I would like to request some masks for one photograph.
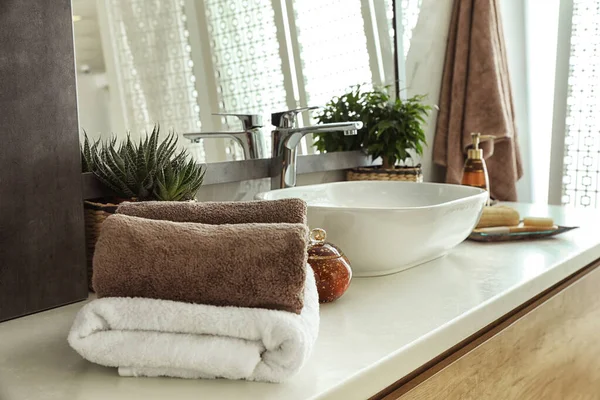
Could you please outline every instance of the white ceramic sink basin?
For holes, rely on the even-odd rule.
[[[301,198],[308,203],[308,223],[311,228],[324,228],[327,233],[327,240],[337,245],[349,258],[355,276],[372,276],[389,274],[413,267],[441,256],[460,243],[467,237],[477,223],[487,198],[487,193],[480,189],[458,185],[423,183],[366,181],[362,182],[338,182],[275,190],[257,195],[257,199],[272,200],[286,198]]]

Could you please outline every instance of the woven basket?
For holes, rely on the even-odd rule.
[[[84,201],[84,210],[86,249],[86,256],[88,280],[88,286],[90,291],[93,291],[92,285],[93,257],[96,243],[99,236],[102,224],[107,217],[115,213],[115,212],[119,204],[111,203],[102,203],[90,201]]]
[[[382,181],[394,181],[417,182],[423,182],[422,167],[419,165],[412,167],[397,167],[394,169],[384,169],[380,167],[368,167],[356,168],[348,170],[346,176],[348,181],[367,181],[371,180]]]

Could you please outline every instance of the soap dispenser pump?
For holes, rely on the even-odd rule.
[[[483,155],[483,150],[479,148],[481,142],[489,140],[494,140],[496,136],[488,135],[483,135],[480,133],[471,133],[472,141],[472,148],[468,149],[467,158],[464,165],[463,172],[462,185],[466,185],[485,189],[489,194],[490,188],[487,167]]]

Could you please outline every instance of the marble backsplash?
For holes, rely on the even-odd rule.
[[[255,195],[261,192],[270,190],[271,181],[268,177],[264,179],[248,180],[246,181],[209,185],[201,187],[196,197],[200,201],[244,201],[253,200]],[[322,183],[341,181],[345,180],[345,171],[340,170],[336,171],[329,171],[298,175],[297,180],[297,185],[299,186]]]

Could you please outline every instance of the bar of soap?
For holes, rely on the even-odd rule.
[[[507,206],[486,206],[476,227],[477,228],[504,226],[515,226],[519,224],[520,220],[520,214],[514,209]]]
[[[526,217],[523,221],[523,225],[525,226],[538,227],[544,227],[551,228],[554,226],[554,222],[552,218],[536,217]]]

